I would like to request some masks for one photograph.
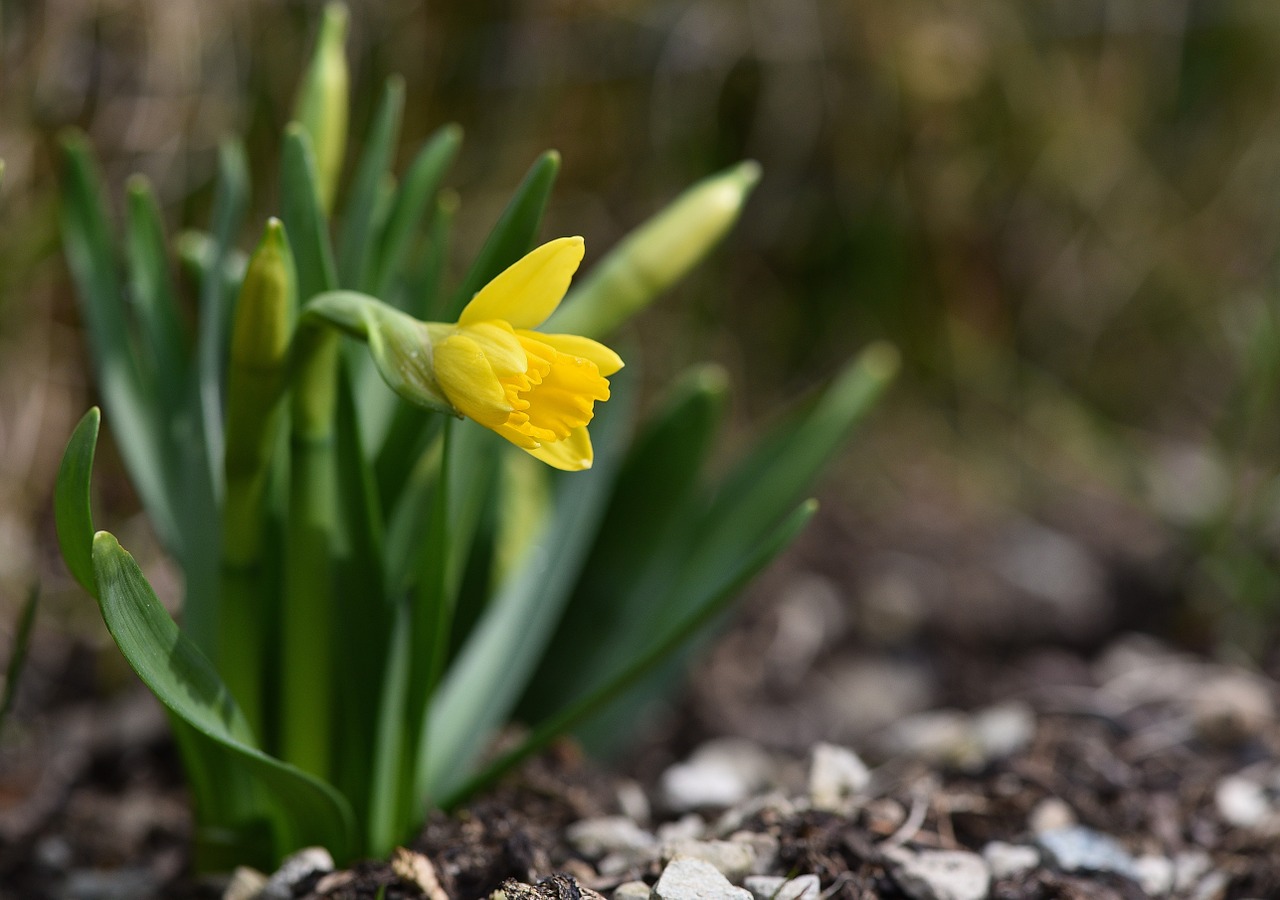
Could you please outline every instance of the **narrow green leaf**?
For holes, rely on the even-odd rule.
[[[453,302],[445,311],[444,321],[455,321],[462,309],[482,287],[528,252],[534,245],[545,209],[560,166],[560,157],[557,151],[546,151],[533,164],[495,225],[458,291]]]
[[[426,211],[433,206],[437,192],[445,174],[454,161],[461,145],[462,129],[456,125],[451,124],[441,127],[421,150],[411,165],[395,197],[393,205],[377,245],[377,257],[369,292],[390,302],[395,302],[392,291],[396,279],[401,276],[404,259],[414,234]]]
[[[578,693],[580,687],[613,666],[618,658],[629,658],[645,638],[653,601],[650,591],[635,589],[639,585],[653,586],[656,580],[645,575],[657,567],[670,572],[673,552],[687,548],[687,542],[669,540],[675,525],[701,512],[696,503],[699,474],[713,445],[727,405],[727,380],[720,367],[702,366],[682,377],[636,438],[621,469],[596,540],[557,632],[557,640],[576,648],[573,654],[547,654],[530,684],[521,709],[532,720],[543,718]]]
[[[428,321],[441,320],[444,316],[442,286],[447,265],[452,230],[459,204],[457,192],[446,190],[438,195],[435,208],[419,259],[409,280],[407,312]]]
[[[24,667],[38,604],[39,590],[38,585],[33,585],[19,614],[13,635],[3,689],[0,693],[0,727],[1,729],[12,706]]]
[[[55,486],[55,521],[60,549],[68,569],[80,585],[91,595],[96,595],[92,563],[92,546],[94,531],[90,495],[90,482],[100,422],[100,410],[94,406],[82,417],[66,446]]]
[[[447,795],[462,783],[483,745],[513,709],[530,674],[545,651],[595,531],[622,455],[619,434],[630,430],[633,384],[625,369],[611,380],[613,396],[591,424],[597,454],[591,471],[557,475],[556,509],[520,569],[496,592],[432,699],[419,774],[417,795],[432,798]]]
[[[399,132],[404,100],[404,79],[398,76],[387,79],[343,212],[338,242],[338,267],[340,284],[345,288],[360,289],[365,283],[365,272],[372,247],[373,224],[381,186],[388,173]]]
[[[167,242],[159,209],[148,181],[143,176],[133,176],[127,186],[126,245],[131,293],[140,327],[140,336],[150,370],[157,383],[156,391],[167,417],[174,414],[182,402],[188,367],[188,337],[180,320],[177,299],[168,260]]]
[[[214,497],[221,497],[223,480],[223,386],[225,382],[226,351],[232,311],[231,296],[224,291],[221,278],[205,278],[201,285],[197,355],[198,385],[202,433],[208,468],[208,480]],[[212,214],[212,248],[209,271],[215,273],[222,272],[240,230],[248,203],[249,187],[248,164],[243,144],[229,138],[219,147],[219,167]]]
[[[807,523],[817,508],[816,502],[811,500],[803,504],[728,572],[722,581],[697,598],[688,616],[674,624],[628,663],[602,681],[584,687],[577,699],[553,716],[544,720],[516,747],[485,768],[477,775],[444,797],[440,805],[446,809],[451,809],[477,792],[490,786],[505,773],[546,746],[555,738],[579,726],[623,696],[707,626],[754,576],[791,542]]]
[[[103,202],[100,181],[84,136],[75,131],[63,134],[63,189],[60,207],[64,248],[75,283],[102,399],[112,418],[113,434],[137,490],[163,543],[172,550],[181,543],[168,480],[171,465],[160,437],[160,426],[154,414],[154,402],[140,371],[133,332],[127,315],[111,229]]]
[[[98,532],[93,541],[93,564],[102,615],[116,644],[139,677],[172,713],[230,757],[259,783],[265,803],[274,803],[273,817],[276,827],[276,856],[309,844],[326,845],[337,858],[348,858],[356,849],[353,820],[347,801],[329,785],[258,751],[246,722],[206,657],[180,631],[163,607],[133,559],[108,532]]]
[[[299,300],[304,303],[313,296],[337,288],[337,276],[325,218],[320,201],[314,158],[307,133],[299,124],[293,123],[286,128],[282,156],[281,190],[282,216],[293,248],[298,274]]]

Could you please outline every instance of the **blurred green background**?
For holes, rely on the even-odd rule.
[[[887,337],[904,351],[905,377],[832,479],[824,521],[800,548],[805,561],[872,603],[947,610],[994,593],[1069,597],[1083,579],[1110,604],[1101,619],[1073,632],[1078,605],[1047,621],[1070,640],[1129,624],[1169,631],[1192,643],[1267,651],[1278,599],[1275,388],[1280,355],[1274,260],[1280,231],[1280,5],[1253,0],[898,0],[564,0],[478,3],[352,0],[353,134],[360,135],[385,76],[399,72],[408,80],[402,161],[437,124],[457,120],[467,136],[453,183],[462,198],[455,272],[472,253],[535,154],[554,146],[565,159],[545,233],[586,235],[589,264],[627,230],[696,179],[746,157],[759,160],[766,174],[727,246],[637,325],[646,367],[663,379],[683,364],[713,358],[732,372],[740,428],[749,428],[828,374],[869,339]],[[57,244],[55,134],[67,124],[87,130],[112,186],[141,171],[155,182],[171,230],[201,219],[221,135],[244,133],[254,160],[256,221],[275,210],[272,160],[319,14],[319,4],[273,0],[51,0],[0,4],[0,271],[0,595],[9,609],[35,576],[59,583],[48,500],[62,442],[90,399],[76,314]],[[988,614],[952,613],[954,636],[1021,640],[1033,617],[995,604]],[[103,502],[120,517],[135,509],[120,476]]]

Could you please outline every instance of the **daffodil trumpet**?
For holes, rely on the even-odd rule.
[[[417,405],[474,420],[548,465],[570,472],[590,468],[594,456],[588,430],[596,403],[609,400],[608,377],[624,366],[615,351],[594,340],[573,334],[546,334],[534,330],[555,311],[583,257],[583,238],[565,237],[543,244],[506,269],[476,294],[454,323],[422,322],[371,296],[347,290],[318,294],[302,309],[302,330],[324,323],[366,341],[382,377],[399,396]]]

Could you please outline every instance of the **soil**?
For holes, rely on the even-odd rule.
[[[893,873],[892,848],[981,850],[993,840],[1028,845],[1053,814],[1118,840],[1131,856],[1200,860],[1194,876],[1170,895],[1203,898],[1280,898],[1280,723],[1275,714],[1280,685],[1255,669],[1187,654],[1149,637],[1119,636],[1105,623],[1077,641],[1016,641],[1001,633],[986,642],[939,626],[927,610],[913,623],[877,621],[878,562],[876,547],[858,546],[865,565],[851,575],[821,547],[850,539],[840,522],[828,519],[755,590],[743,616],[698,667],[682,702],[655,721],[624,761],[606,771],[565,740],[460,811],[432,816],[411,848],[429,858],[449,899],[483,899],[509,879],[532,885],[557,873],[564,877],[542,889],[551,900],[594,890],[607,895],[625,880],[656,881],[663,863],[658,857],[607,871],[575,849],[564,832],[575,821],[620,813],[624,793],[639,784],[654,813],[642,826],[651,829],[686,812],[666,805],[661,773],[709,738],[743,734],[772,759],[771,800],[755,799],[737,829],[777,838],[776,874],[817,874],[826,899],[861,900],[907,897]],[[219,897],[225,883],[191,876],[186,848],[191,826],[178,760],[156,703],[136,684],[101,700],[105,651],[73,643],[37,649],[17,710],[0,737],[0,900],[72,897]],[[966,746],[904,745],[904,722],[928,723],[930,711],[950,709],[934,721],[973,722],[968,712],[1010,703],[1031,717],[1027,738],[1002,751],[975,755]],[[1073,871],[1043,856],[1039,865],[991,883],[994,898],[1138,898],[1148,896],[1136,878],[1110,871]],[[871,788],[843,812],[822,811],[803,802],[808,748],[820,738],[853,747],[872,767]],[[374,859],[329,882],[329,898],[421,897],[388,862]],[[1244,826],[1223,810],[1222,785],[1232,777],[1254,782],[1272,805],[1266,815]],[[843,609],[835,585],[847,578],[865,587],[854,610]],[[861,677],[877,704],[850,709],[847,687]],[[724,810],[700,809],[710,823]],[[1031,602],[1010,590],[1009,603]]]

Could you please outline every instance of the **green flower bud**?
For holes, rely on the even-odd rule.
[[[760,177],[760,166],[753,161],[745,161],[730,169],[707,178],[689,188],[671,204],[629,234],[581,280],[545,328],[550,331],[567,332],[594,338],[603,338],[685,276],[720,241],[736,221],[746,200]]]
[[[318,181],[318,193],[325,213],[332,210],[346,146],[348,125],[349,77],[344,47],[348,19],[348,10],[342,3],[330,3],[326,7],[314,54],[300,89],[293,118],[307,131],[313,145]]]

